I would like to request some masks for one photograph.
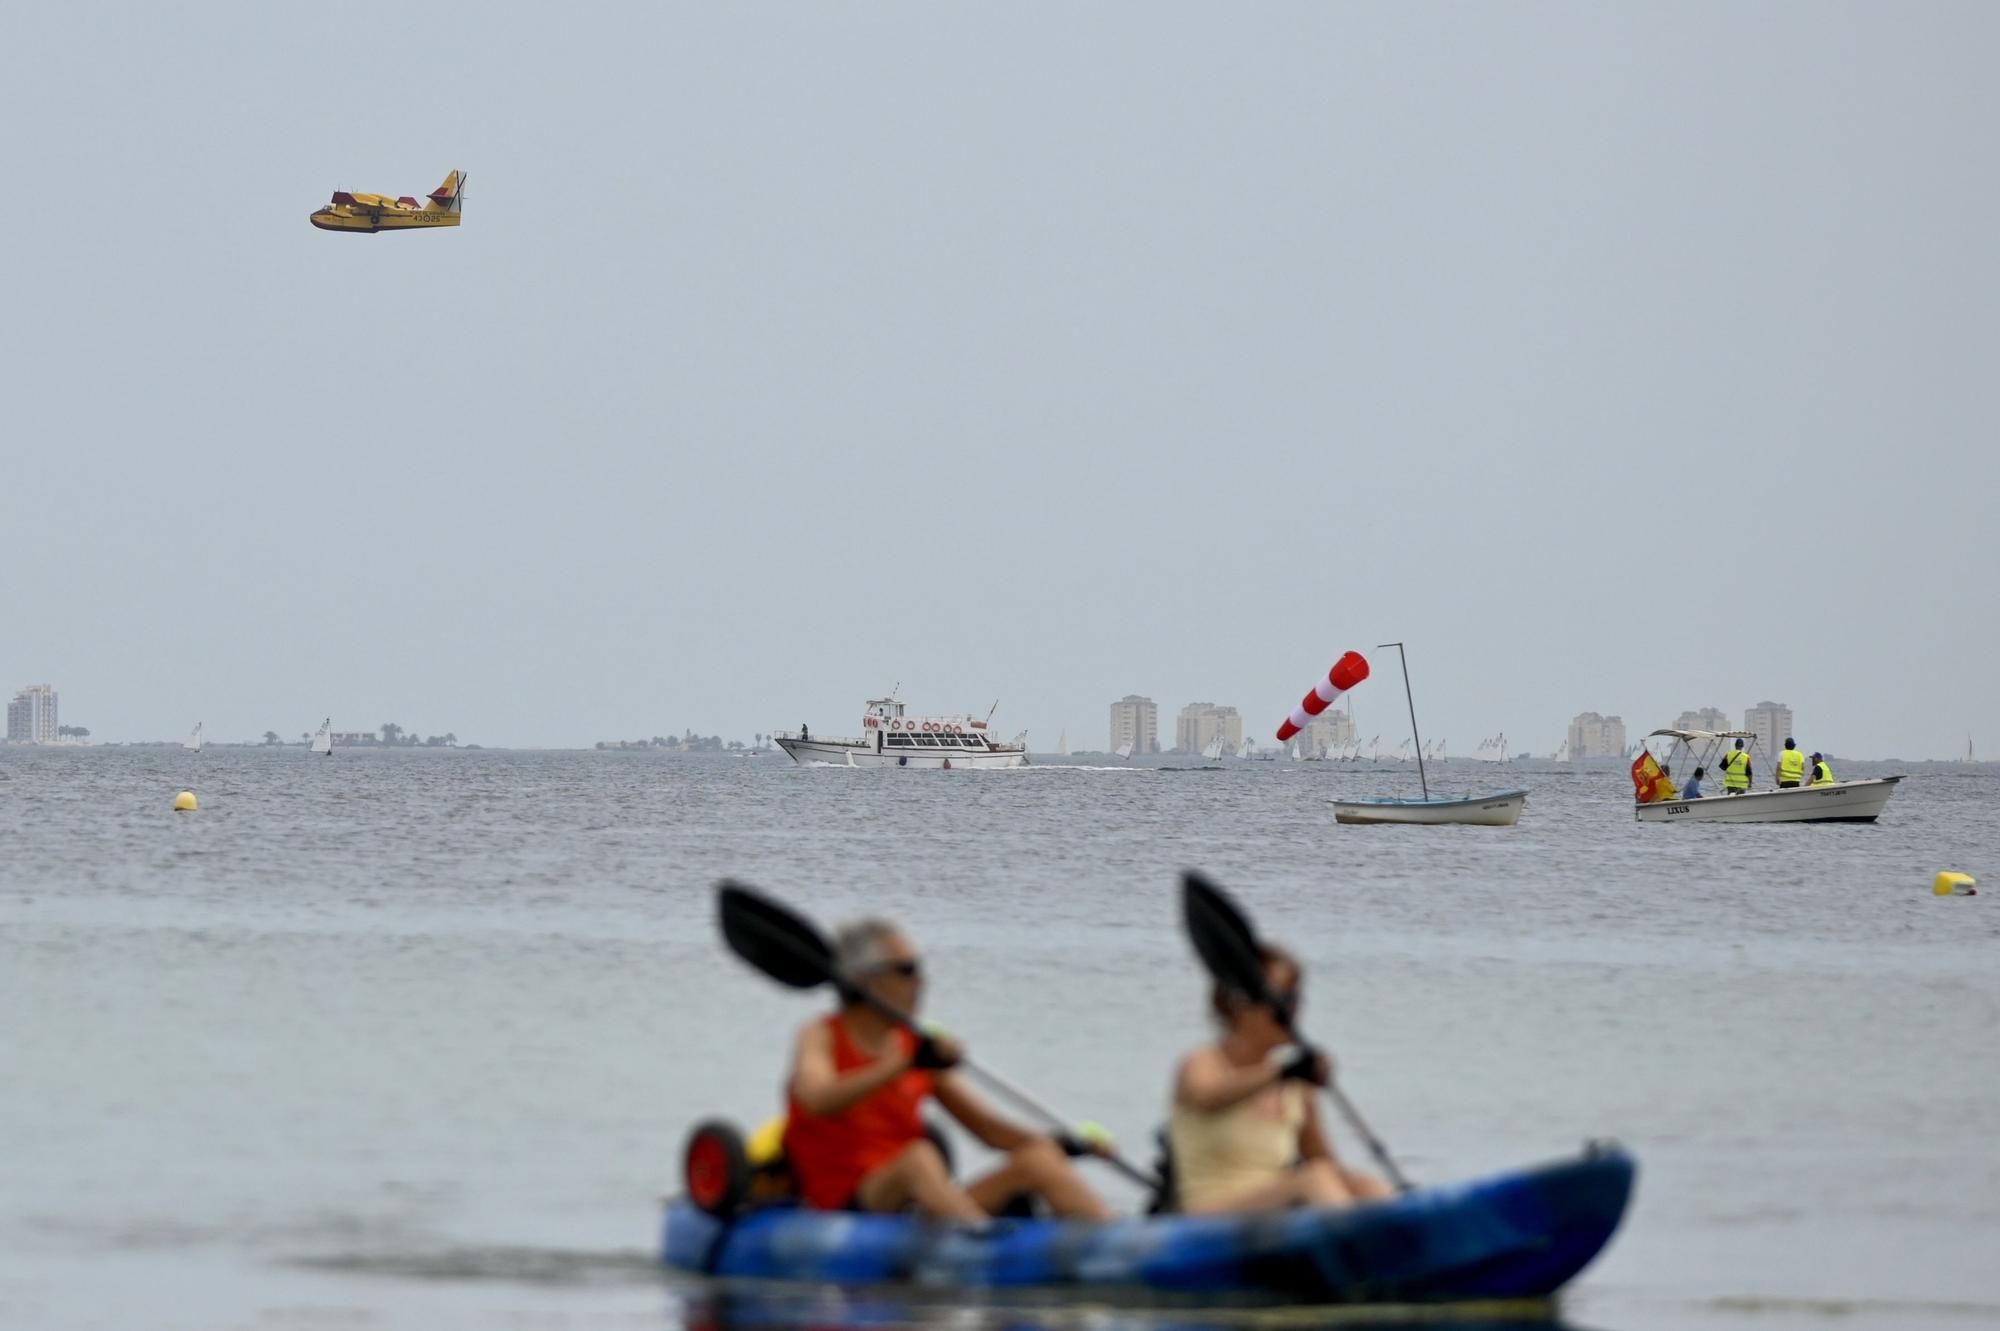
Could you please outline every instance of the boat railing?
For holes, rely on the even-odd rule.
[[[774,739],[848,746],[865,746],[873,742],[862,737],[834,735],[815,731],[795,730],[772,732]]]

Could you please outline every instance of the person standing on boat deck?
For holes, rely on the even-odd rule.
[[[810,740],[809,729],[806,723],[802,723],[800,729],[800,738],[802,742],[806,742]]]
[[[1745,750],[1743,738],[1735,741],[1734,749],[1725,755],[1723,762],[1723,781],[1726,795],[1739,795],[1748,793],[1752,779],[1751,755]]]
[[[1829,765],[1823,758],[1822,754],[1815,752],[1812,756],[1812,786],[1830,785],[1834,783],[1834,778]]]
[[[1685,789],[1681,793],[1680,798],[1684,800],[1693,800],[1702,798],[1701,782],[1705,774],[1705,768],[1697,766]]]
[[[1805,755],[1795,747],[1794,738],[1787,737],[1778,761],[1777,786],[1782,789],[1800,787],[1805,770]]]
[[[953,1069],[963,1056],[957,1043],[941,1035],[917,1037],[860,998],[863,991],[903,1013],[914,1014],[922,996],[922,965],[906,935],[884,920],[865,920],[837,931],[835,965],[845,985],[839,1011],[805,1027],[797,1038],[789,1082],[784,1152],[808,1206],[891,1213],[909,1206],[941,1218],[980,1221],[1023,1192],[1038,1193],[1058,1216],[1098,1219],[1109,1216],[1056,1141],[1013,1125],[992,1112]],[[932,1096],[979,1141],[1007,1156],[1002,1166],[962,1188],[952,1179],[945,1158],[926,1132],[920,1106]]]
[[[1272,1057],[1292,1042],[1273,1009],[1218,984],[1211,993],[1211,1009],[1222,1030],[1221,1039],[1187,1054],[1177,1069],[1169,1127],[1173,1177],[1179,1208],[1188,1213],[1276,1210],[1296,1205],[1334,1206],[1393,1195],[1385,1181],[1341,1165],[1319,1120],[1314,1091],[1331,1083],[1332,1061],[1323,1051],[1302,1045],[1284,1062]],[[1270,994],[1291,1015],[1300,1002],[1302,972],[1295,959],[1280,949],[1267,945],[1261,950]]]

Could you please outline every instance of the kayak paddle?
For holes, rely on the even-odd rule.
[[[912,1017],[839,973],[831,945],[814,924],[781,903],[742,884],[725,879],[718,887],[720,922],[726,943],[742,960],[783,985],[803,990],[831,984],[846,1001],[864,1003],[892,1022],[920,1037],[925,1034]],[[1068,1122],[992,1072],[962,1057],[959,1066],[1066,1138],[1072,1135]],[[1134,1182],[1157,1191],[1159,1181],[1114,1152],[1102,1157]]]
[[[1268,986],[1258,940],[1247,918],[1221,888],[1191,869],[1182,876],[1182,902],[1185,925],[1196,950],[1211,976],[1226,989],[1233,990],[1270,1009],[1285,1034],[1301,1045],[1308,1043],[1297,1032],[1289,1013],[1275,999]],[[1324,1090],[1399,1192],[1408,1192],[1411,1186],[1345,1094],[1330,1079]]]

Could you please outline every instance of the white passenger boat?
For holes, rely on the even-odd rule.
[[[1771,823],[1784,822],[1876,822],[1903,777],[1901,775],[1752,791],[1741,795],[1725,795],[1718,759],[1733,739],[1756,739],[1753,731],[1718,732],[1666,729],[1654,731],[1648,738],[1669,740],[1663,771],[1679,770],[1685,776],[1702,766],[1707,790],[1698,800],[1666,799],[1634,803],[1637,821],[1660,822]]]
[[[901,700],[891,697],[866,702],[860,738],[818,736],[806,728],[774,735],[775,742],[798,763],[859,767],[982,768],[1012,768],[1027,764],[1025,736],[1004,743],[988,735],[988,721],[965,715],[909,717]]]

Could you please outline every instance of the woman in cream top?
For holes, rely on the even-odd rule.
[[[1382,1179],[1341,1166],[1321,1125],[1313,1091],[1331,1080],[1331,1061],[1323,1052],[1304,1046],[1282,1064],[1271,1057],[1291,1042],[1273,1009],[1218,986],[1210,1001],[1222,1031],[1220,1040],[1191,1052],[1179,1066],[1168,1128],[1180,1210],[1189,1213],[1267,1210],[1299,1205],[1332,1206],[1392,1195]],[[1279,949],[1266,946],[1264,956],[1269,993],[1290,1013],[1297,1011],[1302,977],[1297,962]]]

